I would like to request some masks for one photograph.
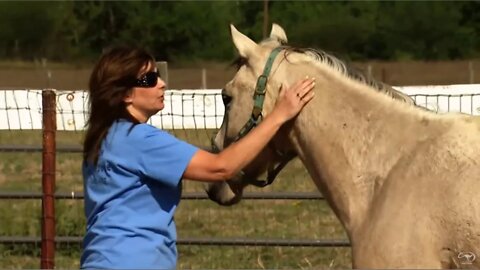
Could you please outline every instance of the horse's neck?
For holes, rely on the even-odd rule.
[[[425,121],[431,121],[422,117],[419,112],[400,107],[408,105],[394,103],[395,101],[362,92],[374,90],[370,89],[353,89],[361,86],[354,83],[324,84],[317,79],[318,91],[316,96],[297,119],[291,132],[290,137],[304,164],[317,185],[349,233],[361,224],[367,218],[371,204],[393,167],[405,154],[410,152],[422,141],[426,139],[427,134]]]

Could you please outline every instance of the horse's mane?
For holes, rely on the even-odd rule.
[[[312,58],[313,60],[325,63],[342,74],[352,79],[360,82],[380,92],[382,92],[395,99],[397,99],[411,104],[415,104],[414,100],[407,95],[395,89],[391,86],[385,83],[376,80],[371,76],[364,73],[360,70],[346,63],[335,56],[322,50],[310,48],[305,48],[287,47],[287,57],[290,52],[302,53]]]
[[[394,99],[402,101],[409,104],[416,105],[414,99],[407,95],[395,89],[391,86],[385,83],[376,80],[371,76],[348,64],[331,54],[319,49],[309,48],[302,48],[286,46],[286,43],[275,38],[267,38],[259,44],[266,44],[270,42],[279,43],[287,50],[286,57],[288,57],[288,54],[294,52],[303,54],[308,56],[315,61],[325,63],[342,74],[352,79],[362,83],[374,89],[387,95]],[[238,56],[229,66],[235,66],[237,70],[243,65],[247,63],[247,59]]]

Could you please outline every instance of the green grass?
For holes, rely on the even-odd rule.
[[[191,247],[179,246],[179,269],[203,269],[207,268],[212,269],[289,269],[312,268],[316,269],[325,268],[350,268],[350,250],[345,248],[323,248],[301,247],[206,247],[202,246],[198,247]]]
[[[324,201],[310,200],[245,200],[233,207],[221,207],[207,200],[182,200],[176,215],[179,238],[202,237],[220,237],[266,239],[274,238],[287,239],[346,239],[345,233],[338,221]],[[329,267],[342,268],[350,267],[350,248],[284,247],[207,246],[183,246],[179,245],[179,268],[205,269],[228,268],[322,268]],[[0,190],[5,191],[18,191],[41,192],[41,153],[24,153],[0,152]],[[0,236],[41,236],[41,202],[37,200],[8,200],[0,200]],[[82,236],[85,228],[85,220],[83,216],[83,202],[79,200],[56,200],[56,235],[61,236]],[[81,160],[81,153],[58,153],[56,167],[56,190],[62,192],[82,192],[82,181],[80,172]],[[317,191],[299,160],[295,160],[282,171],[273,185],[262,189],[251,187],[247,191],[265,192],[274,191]],[[40,268],[40,244],[34,245],[0,245],[0,268]],[[77,268],[82,248],[77,244],[58,244],[56,251],[56,259],[55,263],[57,268]],[[0,144],[31,145],[41,145],[42,134],[38,131],[1,131],[0,136]],[[178,130],[171,133],[198,146],[209,146],[212,130],[189,131]],[[82,132],[58,132],[57,137],[57,146],[66,145],[81,145]],[[184,192],[203,191],[206,184],[184,181]]]

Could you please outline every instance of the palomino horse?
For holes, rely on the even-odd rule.
[[[286,37],[284,31],[278,26],[273,27],[270,40],[258,44],[231,26],[232,40],[241,58],[239,70],[222,92],[227,103],[225,119],[215,139],[216,146],[225,146],[242,136],[273,109],[281,84],[290,85],[307,75],[316,78],[315,97],[294,120],[284,125],[262,154],[245,169],[245,174],[225,183],[209,185],[209,197],[221,204],[232,204],[239,201],[247,179],[258,175],[272,156],[268,152],[294,152],[300,159],[347,232],[352,248],[352,266],[358,268],[480,268],[480,229],[480,135],[480,118],[464,115],[439,115],[391,98],[374,89],[373,85],[350,74],[344,64],[325,54],[279,46]]]

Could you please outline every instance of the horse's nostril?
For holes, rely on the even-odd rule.
[[[209,185],[205,190],[206,194],[207,192],[208,197],[210,200],[215,202],[221,205],[221,201],[219,197],[219,191],[220,191],[218,186],[214,184],[213,185]]]
[[[217,201],[215,200],[216,198],[214,195],[214,193],[213,188],[209,187],[205,189],[205,191],[207,194],[209,199],[213,201]]]
[[[231,206],[237,203],[241,200],[240,196],[231,195],[227,196],[227,194],[229,189],[226,183],[222,182],[223,183],[219,183],[211,184],[209,185],[206,190],[205,190],[210,200],[211,200],[222,206]]]

